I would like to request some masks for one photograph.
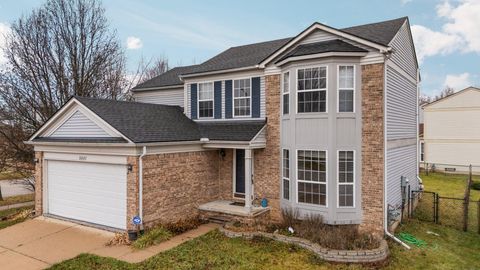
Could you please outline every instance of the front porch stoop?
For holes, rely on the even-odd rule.
[[[226,223],[232,221],[238,221],[244,224],[251,225],[255,223],[262,222],[268,222],[270,219],[270,207],[263,207],[253,206],[249,208],[239,205],[233,201],[229,200],[219,200],[215,201],[206,203],[199,206],[200,218],[206,220],[216,223]]]

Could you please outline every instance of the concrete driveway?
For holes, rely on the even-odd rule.
[[[109,253],[115,252],[115,249],[105,247],[105,243],[113,237],[113,233],[87,227],[67,222],[41,217],[30,220],[6,228],[0,231],[0,269],[43,269],[48,267],[53,264],[72,258],[82,253],[88,252],[101,254],[105,256],[114,255]]]

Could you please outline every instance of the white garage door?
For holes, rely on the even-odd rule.
[[[125,165],[121,165],[60,161],[50,160],[47,164],[47,173],[48,213],[59,216],[122,229],[126,229],[126,177],[127,173]]]

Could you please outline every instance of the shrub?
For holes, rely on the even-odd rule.
[[[143,235],[139,237],[136,241],[132,243],[132,246],[136,249],[143,249],[153,245],[158,244],[165,241],[170,239],[173,235],[169,230],[162,226],[158,226],[149,230]]]
[[[280,225],[285,228],[292,227],[293,227],[298,224],[299,220],[299,214],[297,209],[288,208],[284,208],[283,210],[282,208],[282,222]]]
[[[175,235],[177,235],[196,228],[200,226],[200,225],[204,223],[199,217],[196,217],[188,219],[184,219],[174,222],[165,224],[164,227],[166,229]]]
[[[472,189],[476,190],[480,190],[480,181],[476,181],[478,182],[473,182],[471,186]]]

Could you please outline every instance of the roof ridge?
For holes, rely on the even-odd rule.
[[[252,43],[241,45],[229,47],[229,49],[234,48],[244,47],[247,46],[258,45],[260,44],[273,42],[285,40],[295,38],[293,37],[285,37],[287,38],[282,38],[270,40],[260,42]]]
[[[147,103],[132,101],[123,100],[119,100],[104,98],[87,97],[83,96],[73,95],[72,97],[78,100],[84,99],[100,101],[112,102],[121,103],[125,103],[138,105],[147,106],[167,107],[174,107],[181,108],[180,106],[176,105],[157,104],[151,103]]]
[[[398,17],[400,18],[393,19],[382,21],[375,22],[371,23],[356,25],[343,28],[338,28],[336,29],[343,30],[359,27],[362,27],[369,26],[382,23],[386,23],[395,21],[400,20],[407,20],[408,18],[408,16],[404,16],[402,17]]]

